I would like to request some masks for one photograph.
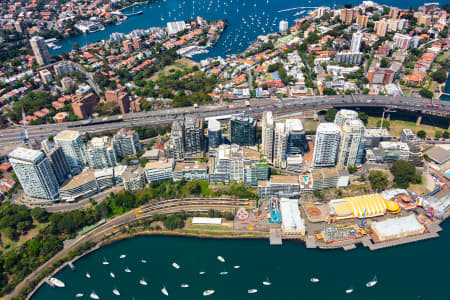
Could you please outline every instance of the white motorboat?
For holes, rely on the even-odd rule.
[[[188,284],[184,283],[182,285],[181,283],[181,288],[187,288],[190,286]]]
[[[87,273],[85,274],[86,278],[89,278],[90,280],[91,276],[89,273]]]
[[[310,282],[314,283],[318,283],[320,280],[317,278],[312,278],[311,277]]]
[[[141,263],[146,263],[148,262],[144,259],[141,259]]]
[[[148,283],[147,282],[143,277],[139,282],[139,284],[146,286],[147,286]]]
[[[53,277],[49,279],[49,281],[53,286],[61,288],[64,288],[65,286],[64,282],[63,282],[60,280],[56,278]]]
[[[120,255],[120,258],[122,259],[128,257],[124,254]]]
[[[218,273],[221,275],[226,275],[229,273],[227,271],[223,271],[223,272]]]
[[[101,298],[94,292],[96,291],[92,291],[90,295],[90,298],[97,300]]]
[[[221,256],[217,256],[217,259],[222,262],[224,263],[225,261],[225,259]]]
[[[114,288],[116,289],[112,289],[114,290],[112,291],[114,295],[120,296],[120,291],[119,293],[118,289]]]
[[[103,265],[109,265],[109,262],[105,259],[107,258],[104,258],[103,263]]]
[[[206,290],[203,292],[203,296],[208,296],[213,294],[216,292],[213,290]]]
[[[267,276],[266,279],[266,280],[262,282],[264,284],[262,285],[269,286],[272,284],[269,280]]]
[[[180,269],[180,267],[177,263],[173,262],[172,265],[175,269]]]
[[[110,272],[110,276],[113,278],[115,278],[115,274],[112,272]]]
[[[168,296],[168,292],[165,286],[161,289],[162,294],[165,294],[163,295]]]
[[[83,297],[85,295],[82,293],[78,293],[74,296],[77,298]]]
[[[127,273],[131,273],[131,270],[127,267],[123,270]]]
[[[239,269],[241,267],[238,265],[233,266],[234,269]]]
[[[344,291],[346,292],[344,293],[349,294],[353,292],[353,288],[350,288]]]
[[[377,276],[375,275],[373,279],[370,281],[366,283],[366,287],[372,287],[376,285],[377,283]]]
[[[258,290],[256,289],[249,289],[248,292],[248,294],[253,294],[258,292]]]
[[[198,273],[201,275],[203,275],[207,272],[202,271]]]

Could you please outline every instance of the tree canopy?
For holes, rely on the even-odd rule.
[[[327,110],[324,117],[326,121],[330,122],[334,122],[335,117],[338,111],[336,108],[332,108]]]
[[[385,189],[387,187],[388,183],[388,177],[386,173],[380,170],[374,170],[369,172],[369,179],[372,189],[376,191],[380,191]]]
[[[416,184],[421,182],[421,176],[417,173],[416,169],[410,162],[403,160],[399,160],[394,162],[391,167],[391,171],[394,176],[394,185],[399,188],[404,188],[404,189],[408,188],[410,183]]]

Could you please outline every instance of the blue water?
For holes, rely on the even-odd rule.
[[[249,299],[274,300],[278,299],[295,300],[303,299],[308,300],[350,299],[367,300],[409,300],[416,299],[431,300],[448,299],[448,266],[450,266],[450,227],[448,221],[443,226],[444,230],[439,238],[372,252],[366,248],[360,247],[353,251],[306,249],[304,243],[284,242],[283,246],[270,246],[268,240],[223,240],[154,236],[139,237],[121,241],[104,247],[80,260],[75,263],[76,271],[66,268],[54,276],[66,283],[66,288],[52,288],[44,284],[31,299],[34,300],[48,300],[75,299],[75,293],[84,293],[86,300],[93,289],[102,299],[134,299],[139,300],[168,299],[160,293],[161,287],[166,286],[169,292],[169,299],[203,299],[202,292],[207,289],[214,289],[217,293],[207,298],[216,300]],[[366,288],[365,283],[373,278],[376,273],[379,282],[374,288]],[[308,281],[312,277],[320,278],[320,282],[314,285]],[[258,294],[249,295],[246,290],[255,288],[259,290]],[[261,282],[267,278],[272,282],[272,286],[264,286]],[[115,287],[121,292],[120,298],[111,293]],[[149,286],[142,286],[137,283],[144,277]],[[219,255],[223,256],[227,261],[223,264],[215,258]],[[180,288],[180,283],[188,283],[191,288],[185,289]],[[182,267],[177,270],[171,266],[172,262],[176,262]],[[347,295],[344,290],[354,287],[354,293]],[[105,256],[111,265],[101,264]],[[222,276],[218,274],[223,271],[229,271],[228,275]],[[132,269],[131,273],[123,272],[126,267]],[[112,271],[116,276],[115,280],[108,275]],[[85,277],[86,272],[91,273],[91,280]],[[128,258],[120,259],[120,254],[126,254]],[[140,262],[142,258],[147,259],[146,265]],[[241,269],[234,269],[233,265],[240,265]],[[207,273],[200,275],[201,270]]]
[[[195,60],[199,60],[203,58],[242,52],[260,35],[278,31],[280,20],[288,20],[290,26],[294,25],[294,20],[300,18],[294,13],[304,10],[308,11],[312,9],[300,9],[280,13],[279,10],[303,6],[310,7],[327,6],[332,7],[334,3],[339,4],[351,3],[355,5],[359,4],[363,1],[344,0],[334,1],[319,0],[303,1],[279,0],[169,0],[165,2],[157,0],[151,3],[138,6],[128,9],[125,13],[142,10],[143,14],[136,16],[130,17],[119,25],[107,26],[105,30],[89,34],[73,37],[57,43],[63,48],[49,51],[53,54],[58,54],[64,51],[72,50],[73,43],[78,42],[81,46],[101,40],[108,39],[111,33],[116,32],[128,33],[135,29],[145,29],[156,26],[165,27],[168,22],[192,19],[200,16],[208,20],[214,20],[228,18],[228,26],[217,44],[209,53],[196,56]],[[399,1],[387,0],[384,4],[405,8],[412,6],[421,6],[425,1],[414,0],[408,1],[403,0]],[[225,53],[229,48],[229,52]]]
[[[447,95],[441,95],[440,100],[450,101],[450,76],[448,76],[446,84],[444,89],[444,93],[449,94]],[[450,175],[450,174],[446,174],[449,175]]]

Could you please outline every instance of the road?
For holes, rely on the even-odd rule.
[[[236,100],[232,104],[228,103],[200,106],[196,109],[192,107],[126,114],[81,121],[69,122],[57,124],[34,125],[28,126],[30,139],[40,141],[65,129],[76,130],[83,134],[87,132],[98,132],[147,125],[158,125],[171,123],[175,120],[181,120],[185,117],[201,118],[214,117],[242,112],[257,116],[261,115],[265,111],[298,111],[326,109],[330,107],[342,108],[347,107],[374,107],[411,110],[420,113],[429,113],[450,116],[450,102],[442,101],[434,101],[434,106],[429,105],[430,100],[421,98],[381,96],[357,95],[341,95],[337,96],[303,98],[267,99],[249,99],[250,106],[245,106],[245,100]],[[20,143],[20,134],[24,130],[20,128],[7,129],[0,131],[0,145]]]

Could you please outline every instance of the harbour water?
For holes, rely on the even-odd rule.
[[[185,21],[201,16],[207,20],[228,19],[228,26],[214,48],[210,49],[209,53],[195,56],[195,61],[208,57],[213,57],[242,52],[260,35],[278,31],[280,20],[288,20],[290,26],[294,24],[294,20],[305,15],[293,16],[297,13],[303,11],[308,12],[314,8],[302,8],[281,12],[278,11],[298,7],[309,7],[330,6],[349,3],[356,5],[360,4],[363,0],[340,0],[336,1],[326,0],[303,0],[299,1],[285,0],[157,0],[122,11],[126,14],[142,10],[142,14],[130,17],[119,25],[106,26],[105,30],[70,38],[57,43],[61,48],[57,50],[49,50],[53,54],[58,54],[64,51],[70,51],[75,41],[81,46],[101,40],[107,40],[112,32],[128,33],[135,29],[145,29],[156,26],[165,27],[168,21]],[[420,0],[401,1],[390,0],[378,1],[383,4],[406,8],[412,5],[416,7],[421,5],[426,1]]]
[[[100,249],[75,262],[76,271],[66,268],[54,276],[66,283],[66,288],[53,288],[45,284],[37,292],[31,300],[74,299],[77,293],[84,293],[83,299],[89,298],[90,292],[95,291],[101,299],[165,299],[161,290],[165,285],[171,299],[201,299],[204,290],[215,290],[215,295],[207,296],[216,299],[284,299],[288,300],[309,299],[319,300],[338,299],[392,300],[423,299],[448,299],[448,266],[450,266],[450,226],[447,220],[439,238],[372,252],[362,247],[352,251],[306,249],[304,243],[284,242],[283,246],[269,246],[268,240],[225,240],[156,236],[143,236],[117,242]],[[364,285],[376,275],[379,283],[370,289]],[[261,283],[267,279],[273,284],[267,287]],[[143,278],[148,282],[147,286],[140,285],[139,281]],[[258,289],[257,294],[248,294],[248,289]],[[351,288],[355,289],[353,293],[347,295],[344,291]],[[313,276],[321,281],[317,283],[309,282]],[[226,260],[223,264],[216,258],[221,255]],[[172,267],[173,261],[180,265],[180,270]],[[120,298],[112,293],[113,289],[120,291]],[[188,283],[190,288],[180,288],[181,283]],[[109,261],[109,265],[101,264],[105,258]],[[90,280],[84,275],[88,272],[91,276]],[[110,277],[110,272],[115,273],[115,278]],[[119,258],[123,254],[127,254],[126,258]],[[128,266],[130,273],[124,271]],[[148,263],[141,263],[144,258]],[[239,264],[239,269],[232,268]],[[206,272],[202,276],[198,272]],[[226,271],[226,275],[219,274]]]

